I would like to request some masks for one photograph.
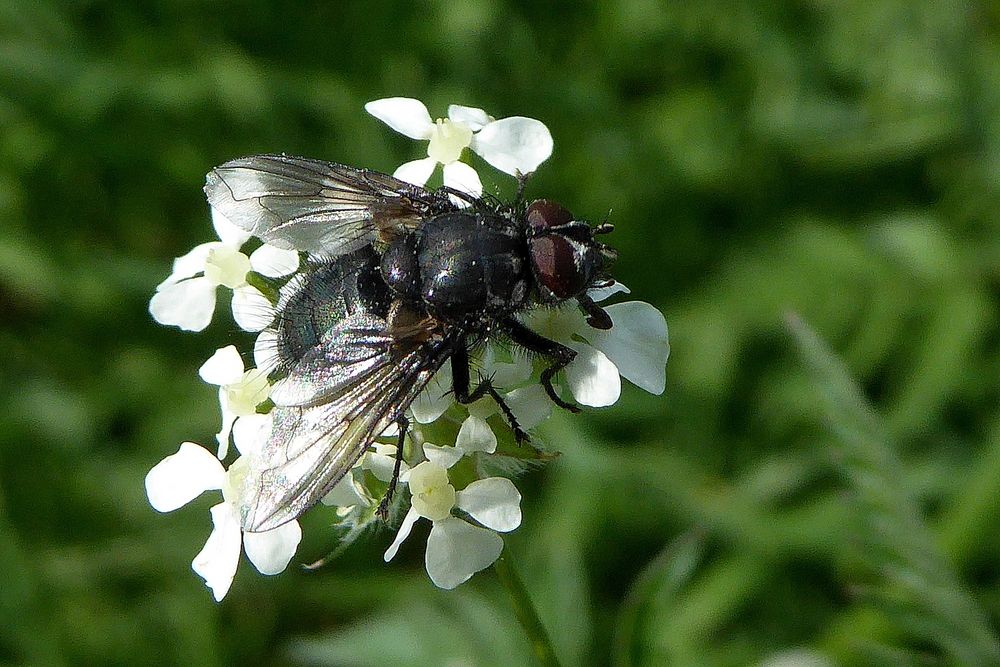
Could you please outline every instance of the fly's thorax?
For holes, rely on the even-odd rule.
[[[522,304],[527,293],[529,272],[523,231],[509,219],[488,211],[450,212],[430,218],[421,229],[393,242],[382,256],[382,274],[390,288],[401,298],[417,300],[429,312],[442,319],[452,322],[468,321],[469,316],[511,311]]]

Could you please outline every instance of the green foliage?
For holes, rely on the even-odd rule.
[[[422,571],[422,532],[410,539],[391,566],[380,559],[390,533],[367,534],[325,569],[264,578],[244,564],[225,603],[216,605],[188,566],[209,532],[208,499],[166,516],[149,509],[141,484],[145,471],[187,439],[208,443],[218,426],[214,391],[195,372],[217,346],[248,341],[225,316],[200,337],[158,327],[146,314],[147,300],[175,257],[212,236],[200,187],[207,169],[237,155],[283,151],[389,171],[421,150],[362,112],[364,101],[391,95],[420,97],[438,115],[453,102],[542,119],[555,135],[555,151],[528,188],[596,221],[611,211],[620,279],[668,317],[673,351],[665,396],[653,398],[630,386],[613,409],[554,417],[541,434],[563,456],[521,479],[526,522],[507,546],[565,665],[997,664],[1000,614],[1000,449],[998,288],[1000,271],[1000,13],[994,3],[887,0],[872,2],[525,3],[478,0],[349,3],[46,2],[10,0],[0,4],[0,308],[0,570],[0,662],[16,664],[298,664],[321,665],[530,664],[530,649],[493,574],[484,572],[452,593],[435,590]],[[306,521],[303,563],[330,551],[329,516]],[[487,182],[510,194],[509,178]]]

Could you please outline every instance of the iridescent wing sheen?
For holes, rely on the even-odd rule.
[[[386,320],[362,311],[348,316],[325,335],[323,341],[300,359],[272,391],[274,423],[271,434],[259,453],[249,456],[249,470],[238,500],[244,531],[263,532],[293,520],[321,499],[356,463],[370,444],[401,415],[454,350],[455,338],[443,337],[406,341],[387,333]]]
[[[264,241],[283,248],[304,251],[316,256],[333,257],[355,250],[376,240],[379,235],[416,227],[424,217],[457,209],[445,192],[432,191],[378,172],[323,161],[284,155],[258,155],[230,161],[210,171],[206,178],[205,192],[210,205],[226,219]]]

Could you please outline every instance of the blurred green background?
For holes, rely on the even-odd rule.
[[[566,665],[907,665],[999,664],[1000,349],[1000,6],[991,2],[876,1],[523,3],[482,0],[304,3],[152,0],[136,3],[6,0],[0,4],[0,366],[0,664],[530,665],[528,647],[492,571],[451,592],[437,591],[422,570],[423,539],[413,539],[389,567],[380,562],[388,530],[362,540],[326,569],[264,578],[243,562],[229,597],[217,605],[189,566],[210,530],[207,497],[171,515],[157,515],[145,501],[145,472],[186,438],[208,444],[218,425],[216,394],[195,372],[217,346],[249,341],[224,315],[202,336],[156,326],[146,312],[148,299],[176,256],[213,237],[201,189],[206,170],[235,156],[282,151],[390,171],[423,151],[363,112],[364,101],[398,94],[422,99],[437,116],[452,102],[544,120],[554,135],[555,151],[528,188],[596,221],[611,211],[620,279],[666,314],[674,347],[662,398],[627,387],[618,406],[549,422],[543,435],[564,456],[520,481],[526,519],[507,544]],[[307,563],[331,546],[324,520],[310,521],[298,558]]]

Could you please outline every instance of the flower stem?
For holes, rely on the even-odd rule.
[[[530,642],[534,653],[540,664],[544,667],[559,667],[559,663],[547,633],[539,618],[526,589],[511,564],[509,550],[505,548],[493,567],[502,585],[508,592],[518,621]]]

